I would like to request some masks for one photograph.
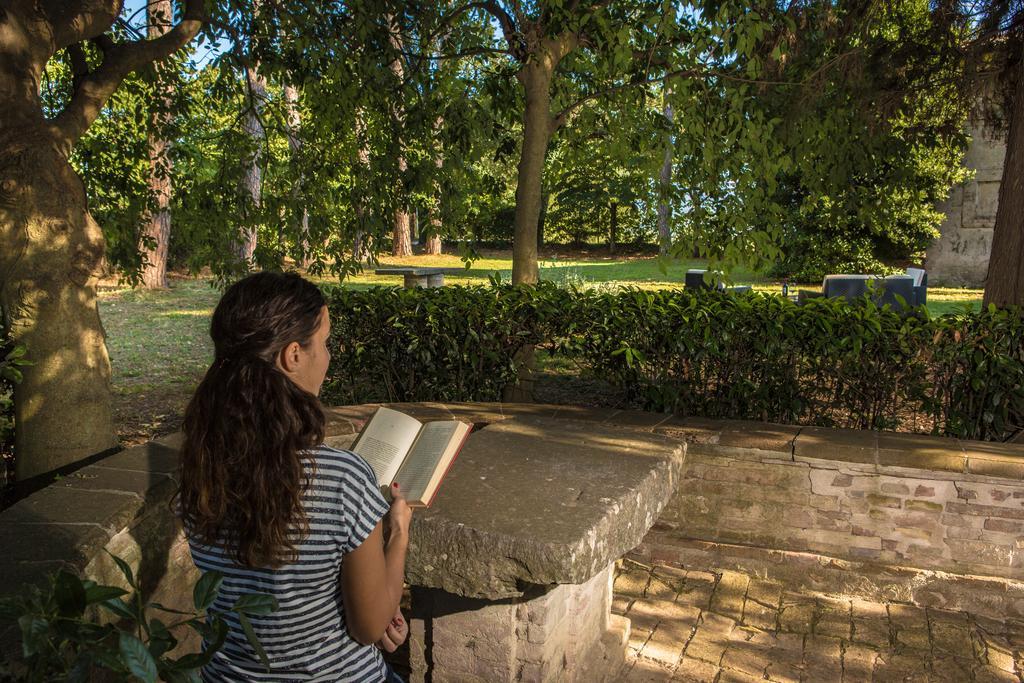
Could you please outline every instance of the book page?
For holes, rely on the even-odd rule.
[[[449,421],[424,423],[417,440],[396,478],[402,490],[410,502],[422,502],[429,483],[460,423]]]
[[[415,442],[421,426],[419,421],[398,411],[380,407],[366,426],[357,441],[352,447],[352,451],[364,458],[372,468],[377,477],[379,486],[388,486],[394,478],[411,446]]]

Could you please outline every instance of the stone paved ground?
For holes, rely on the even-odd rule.
[[[767,680],[776,682],[931,681],[969,682],[1024,681],[1024,622],[1012,620],[1001,622],[966,613],[920,608],[909,604],[871,602],[855,598],[789,591],[782,585],[730,571],[711,573],[658,564],[653,566],[626,557],[617,566],[613,612],[628,616],[632,625],[628,664],[621,682],[692,681],[723,683]]]

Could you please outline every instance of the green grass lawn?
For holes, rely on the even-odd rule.
[[[204,280],[193,278],[174,278],[170,290],[156,292],[117,288],[100,293],[100,315],[107,333],[107,342],[112,365],[115,408],[123,444],[137,443],[177,429],[188,399],[212,358],[212,343],[208,336],[209,319],[221,293]],[[663,273],[655,257],[541,259],[540,267],[542,279],[588,286],[630,285],[645,288],[681,288],[686,269],[703,265],[697,260],[669,264]],[[487,284],[489,275],[498,274],[506,281],[511,277],[511,257],[509,253],[487,254],[463,272],[445,277],[448,284]],[[929,288],[929,310],[934,315],[980,307],[982,290],[972,289]],[[426,265],[456,268],[464,266],[456,255],[382,259],[381,265]],[[782,284],[751,272],[734,272],[734,284],[749,284],[759,291],[780,293]],[[365,288],[375,285],[401,285],[401,277],[373,275],[372,268],[346,281],[345,286]],[[553,372],[569,372],[566,368],[550,367]],[[320,282],[338,282],[323,277]]]

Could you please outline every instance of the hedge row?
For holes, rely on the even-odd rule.
[[[336,350],[324,390],[330,402],[499,400],[504,386],[516,378],[516,351],[531,343],[574,361],[583,371],[613,383],[624,400],[653,410],[680,414],[826,426],[923,432],[1002,441],[1024,427],[1024,316],[1019,309],[999,309],[931,318],[923,308],[907,315],[866,302],[817,299],[800,306],[774,296],[624,289],[613,292],[578,291],[542,283],[539,287],[451,287],[428,290],[378,288],[362,291],[335,289],[328,294]]]

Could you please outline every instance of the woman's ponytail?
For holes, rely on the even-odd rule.
[[[239,563],[246,566],[276,566],[295,558],[296,527],[303,534],[308,525],[302,507],[302,493],[308,485],[302,454],[323,441],[325,420],[318,398],[298,386],[276,367],[275,358],[291,341],[306,345],[319,325],[324,299],[318,288],[294,274],[259,273],[230,286],[215,311],[210,327],[215,346],[214,360],[185,411],[180,483],[177,498],[179,511],[192,536],[207,544],[222,544],[230,548]]]

